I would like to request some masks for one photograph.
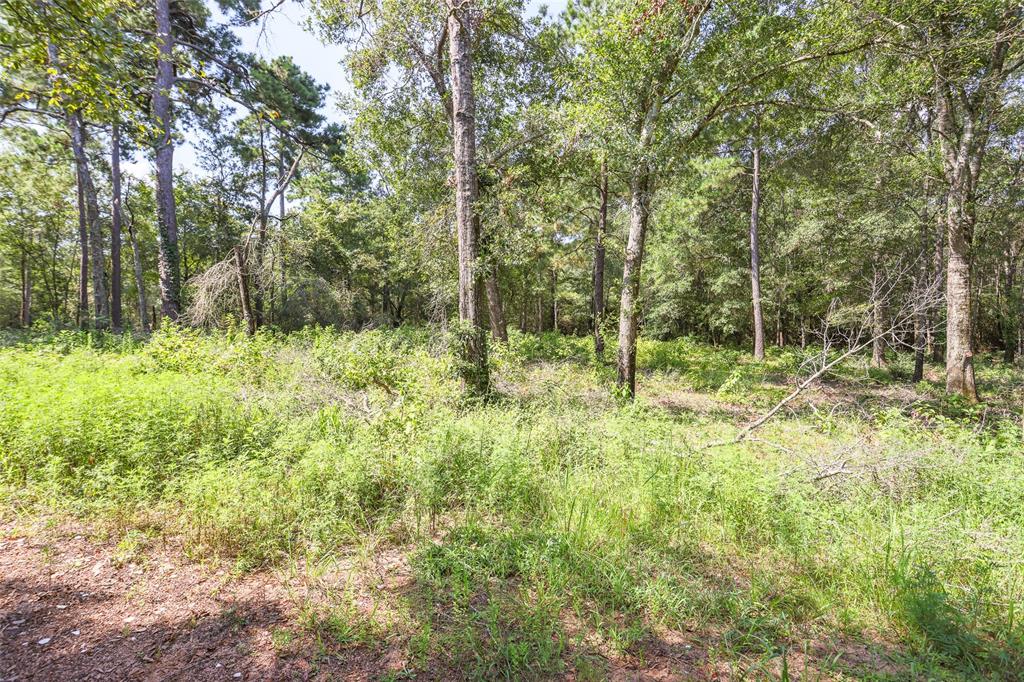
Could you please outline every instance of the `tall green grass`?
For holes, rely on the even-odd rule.
[[[417,587],[405,606],[418,634],[409,634],[410,647],[476,676],[515,678],[555,674],[583,664],[586,642],[569,623],[580,623],[610,650],[635,653],[665,629],[717,632],[710,646],[729,660],[769,661],[806,640],[846,638],[890,647],[903,675],[1004,679],[1024,664],[1024,630],[1020,623],[1024,546],[1024,458],[1019,420],[988,418],[922,391],[919,404],[845,416],[812,410],[779,419],[756,442],[705,449],[700,446],[736,432],[734,418],[661,408],[657,391],[699,391],[748,411],[777,393],[800,364],[796,351],[777,352],[762,366],[737,351],[716,349],[688,340],[641,343],[639,360],[652,394],[632,406],[614,401],[610,369],[595,361],[586,339],[517,335],[494,355],[499,393],[487,402],[469,401],[461,395],[443,339],[420,329],[347,333],[313,330],[290,336],[210,336],[171,328],[142,343],[71,334],[0,349],[0,476],[8,510],[51,510],[95,517],[162,518],[165,531],[182,536],[192,557],[232,560],[240,570],[338,554],[367,541],[408,551]],[[1020,390],[1020,371],[996,366],[987,370],[1011,392]]]

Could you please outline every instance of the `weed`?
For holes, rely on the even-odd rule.
[[[800,352],[773,350],[764,364],[753,364],[738,350],[713,348],[688,339],[640,342],[641,401],[622,405],[613,400],[611,370],[595,361],[588,338],[515,335],[492,355],[497,394],[488,401],[463,401],[445,343],[425,330],[404,329],[356,334],[313,329],[289,336],[208,335],[167,326],[145,344],[102,334],[66,332],[0,349],[0,480],[5,518],[52,509],[105,522],[118,540],[115,563],[138,562],[160,532],[181,536],[192,558],[230,560],[240,572],[270,565],[316,565],[343,554],[408,548],[412,584],[403,602],[409,654],[419,670],[440,657],[469,676],[512,679],[551,676],[572,668],[581,679],[600,679],[609,669],[598,654],[643,659],[659,628],[698,628],[716,632],[707,663],[745,674],[796,676],[788,657],[793,642],[815,630],[857,640],[880,637],[897,650],[901,676],[1009,678],[1024,661],[1024,630],[1020,623],[1024,523],[1019,370],[978,358],[979,381],[995,388],[989,404],[981,408],[943,397],[941,387],[927,383],[915,387],[912,402],[892,397],[903,366],[873,376],[855,362],[832,373],[830,390],[847,390],[864,410],[819,409],[814,394],[745,443],[705,450],[698,446],[735,435],[738,421],[785,390],[800,370]],[[324,650],[373,642],[381,627],[349,590],[302,606],[299,624]],[[298,633],[282,629],[271,636],[280,656],[293,650]],[[711,410],[671,407],[678,396],[698,396]],[[574,614],[593,639],[569,633],[565,614]],[[842,675],[843,661],[820,664]],[[815,679],[805,664],[800,679]]]

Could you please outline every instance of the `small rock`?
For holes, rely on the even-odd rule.
[[[74,636],[78,636],[82,633],[79,632],[81,631],[76,629],[76,630],[71,631],[71,634]]]
[[[124,623],[129,623],[134,621],[136,617],[134,616],[129,616],[124,618]]]
[[[46,645],[51,641],[51,637],[45,637],[41,639],[38,642],[39,645]]]
[[[20,625],[24,623],[25,621],[25,619],[20,619],[16,620],[13,620],[12,623],[14,625]]]
[[[62,610],[67,608],[67,605],[65,604],[60,604],[56,605],[56,607],[58,610]]]
[[[235,678],[240,678],[242,677],[242,673],[241,672],[237,672],[233,674],[234,679]]]

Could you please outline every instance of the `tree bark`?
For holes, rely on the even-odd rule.
[[[31,327],[31,273],[28,262],[26,245],[23,238],[20,250],[20,270],[21,300],[19,314],[19,320],[21,327],[26,328]]]
[[[89,323],[89,220],[86,197],[87,193],[85,184],[92,181],[87,172],[87,162],[79,118],[71,112],[65,112],[65,118],[71,142],[75,169],[77,212],[78,216],[79,266],[78,304],[76,312],[76,323],[81,328],[86,328]],[[47,45],[48,62],[55,73],[61,69],[57,45],[49,41]]]
[[[85,192],[83,186],[83,178],[81,170],[76,162],[76,188],[78,223],[79,261],[79,291],[77,313],[77,322],[79,327],[83,329],[89,325],[89,294],[88,290],[89,274],[88,221],[86,211]]]
[[[775,317],[776,343],[777,347],[782,348],[785,346],[785,330],[783,322],[783,318],[784,302],[781,297],[781,291],[780,294],[780,298]]]
[[[120,129],[116,120],[112,126],[111,174],[112,184],[112,202],[111,209],[112,221],[111,244],[110,250],[111,256],[111,298],[110,313],[112,330],[119,333],[123,330],[122,311],[122,272],[121,263],[122,223],[122,205],[120,159],[121,152],[120,145]]]
[[[946,212],[946,240],[948,247],[946,270],[947,327],[946,338],[946,392],[960,394],[972,402],[978,401],[973,364],[972,337],[972,314],[971,253],[975,221],[973,209],[975,175],[970,165],[980,166],[981,152],[973,150],[973,123],[967,117],[960,144],[954,147],[949,130],[952,126],[950,104],[944,97],[939,97],[939,116],[942,152],[947,183]]]
[[[617,373],[618,387],[626,391],[628,398],[635,398],[636,382],[637,308],[639,296],[640,275],[650,209],[651,171],[647,161],[642,161],[635,170],[631,183],[630,223],[624,260],[618,341]]]
[[[599,198],[600,202],[598,218],[595,233],[593,269],[592,322],[593,327],[595,355],[599,360],[603,358],[605,346],[604,338],[602,333],[604,320],[605,302],[605,286],[604,282],[606,253],[605,238],[607,229],[608,195],[607,161],[602,157],[599,182]]]
[[[558,309],[558,290],[557,286],[558,280],[558,274],[557,269],[553,266],[551,270],[551,276],[550,280],[551,284],[551,330],[558,334],[559,326],[558,322],[559,318]]]
[[[258,238],[256,243],[255,254],[256,266],[252,275],[255,324],[258,328],[265,324],[265,307],[264,302],[265,284],[263,280],[263,270],[268,238],[269,213],[270,207],[267,206],[267,185],[268,173],[264,126],[261,118],[259,122],[260,164],[260,198]]]
[[[1018,342],[1017,336],[1020,324],[1019,314],[1020,300],[1016,290],[1017,250],[1013,244],[1007,249],[1003,266],[1004,285],[1005,289],[1004,297],[1005,301],[1002,317],[1002,339],[1004,348],[1003,357],[1004,362],[1010,364],[1015,361]]]
[[[924,365],[925,357],[925,328],[927,321],[925,314],[921,311],[914,314],[914,347],[915,355],[912,382],[917,383],[923,380]]]
[[[104,280],[104,258],[97,192],[91,177],[86,149],[86,141],[83,121],[80,112],[68,114],[67,119],[82,201],[79,209],[84,209],[85,226],[88,236],[83,245],[88,244],[88,254],[83,253],[83,261],[88,260],[87,269],[91,270],[93,309],[95,327],[100,328],[105,326],[109,316]],[[87,312],[84,319],[88,318]]]
[[[945,58],[933,60],[937,124],[946,190],[947,280],[946,393],[963,395],[970,403],[978,400],[973,363],[973,338],[971,262],[975,222],[975,199],[988,138],[996,115],[1002,104],[1004,86],[1009,75],[1006,60],[1020,25],[1022,10],[1008,3],[992,33],[994,37],[990,54],[986,60],[972,65],[976,72],[965,77],[948,72]],[[944,51],[955,42],[954,31],[942,18],[939,27]]]
[[[504,304],[499,283],[499,275],[498,264],[491,246],[493,242],[490,234],[481,230],[479,216],[477,216],[477,233],[480,237],[484,254],[486,273],[484,282],[488,311],[488,319],[492,337],[497,342],[508,343],[507,322],[504,311]]]
[[[504,313],[503,303],[499,285],[497,264],[491,264],[485,283],[489,317],[489,321],[492,337],[496,341],[504,343],[508,342],[507,324]]]
[[[754,335],[754,360],[763,361],[765,357],[764,325],[761,298],[760,267],[759,236],[759,214],[761,197],[760,172],[761,151],[759,141],[755,140],[752,151],[753,175],[750,222],[751,276]]]
[[[636,382],[637,307],[639,300],[640,275],[650,211],[653,169],[648,156],[663,102],[664,91],[676,70],[682,55],[678,52],[673,52],[667,57],[660,70],[654,77],[644,99],[644,108],[638,113],[636,133],[636,144],[638,155],[633,170],[630,185],[630,220],[624,262],[620,305],[617,362],[617,386],[630,399],[635,398]]]
[[[287,302],[287,276],[285,256],[285,233],[286,203],[285,192],[281,191],[279,198],[279,230],[280,234],[279,243],[280,279],[278,296],[279,302],[278,311],[278,318],[283,317],[284,309]],[[280,185],[286,182],[285,154],[285,146],[282,139],[278,162],[278,184]],[[275,323],[280,324],[280,319],[276,319]]]
[[[930,336],[928,321],[929,314],[921,297],[928,291],[930,277],[934,274],[929,270],[929,263],[932,257],[929,253],[931,246],[931,232],[932,218],[930,208],[933,200],[930,176],[926,174],[923,183],[924,204],[920,218],[920,244],[921,252],[915,280],[914,294],[916,298],[915,304],[913,345],[914,349],[914,365],[912,382],[917,383],[923,380],[926,351]],[[925,152],[931,148],[930,122],[926,134]],[[932,117],[929,112],[929,122]]]
[[[241,247],[236,245],[233,249],[237,272],[237,276],[241,306],[243,318],[246,324],[246,331],[249,336],[254,335],[256,330],[256,321],[254,317],[250,302],[250,295],[246,270],[246,260],[243,255]]]
[[[140,329],[144,333],[149,332],[148,309],[144,280],[141,253],[134,227],[134,218],[131,214],[130,205],[126,202],[130,217],[127,226],[133,261],[133,272],[137,295],[137,301]]]
[[[172,31],[170,8],[170,0],[156,0],[155,7],[158,53],[152,105],[157,129],[159,133],[155,151],[156,181],[156,198],[158,218],[158,264],[162,315],[173,321],[179,318],[181,306],[181,270],[174,191],[173,162],[174,145],[171,95],[175,79],[173,56],[174,37]]]
[[[475,129],[475,99],[473,86],[470,25],[473,10],[470,2],[454,3],[454,0],[446,0],[453,117],[453,152],[455,172],[455,194],[459,273],[458,304],[460,323],[461,378],[466,389],[476,393],[486,393],[489,389],[486,336],[481,319],[481,277],[478,269],[479,247],[479,224],[477,212],[478,187]]]
[[[886,367],[886,340],[884,331],[886,327],[886,302],[881,292],[881,280],[879,272],[876,268],[873,280],[872,303],[872,352],[871,367],[878,369]]]
[[[947,231],[949,246],[947,261],[947,323],[946,346],[946,392],[960,394],[973,402],[978,400],[973,366],[971,293],[971,246],[974,224],[973,216],[965,215],[963,203],[965,196],[951,198],[947,216]]]
[[[498,264],[494,262],[486,267],[484,275],[484,291],[488,308],[488,321],[492,337],[496,341],[508,343],[507,324],[498,276]],[[453,77],[452,93],[450,93],[440,68],[441,62],[440,52],[443,47],[443,42],[439,42],[435,61],[420,53],[421,63],[428,72],[437,94],[444,108],[449,127],[449,131],[454,143],[456,122],[455,88]],[[451,4],[445,4],[449,11],[448,25],[442,38],[448,37],[450,57],[452,48],[449,31],[455,10]],[[487,232],[482,230],[479,214],[475,214],[477,240],[487,240]],[[479,198],[479,183],[475,194]],[[472,63],[470,54],[469,66],[471,71]],[[455,63],[451,69],[454,76]],[[490,258],[494,254],[486,254]]]
[[[940,199],[935,218],[934,228],[934,248],[932,266],[937,278],[942,279],[939,283],[940,292],[945,296],[945,286],[946,282],[945,271],[946,213],[947,201],[944,194]],[[930,348],[930,356],[934,362],[942,362],[944,358],[944,350],[937,337],[936,331],[939,327],[940,316],[938,310],[933,310],[929,315],[928,335]]]

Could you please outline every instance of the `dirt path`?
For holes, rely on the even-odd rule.
[[[294,651],[298,655],[280,656],[273,640],[275,632],[296,619],[295,601],[273,576],[259,574],[232,579],[223,571],[213,571],[181,561],[176,551],[148,551],[145,563],[117,565],[112,559],[114,548],[89,541],[81,535],[51,537],[20,535],[8,525],[0,530],[0,680],[151,680],[238,680],[371,679],[382,667],[371,652],[350,649],[341,656],[325,651]]]

